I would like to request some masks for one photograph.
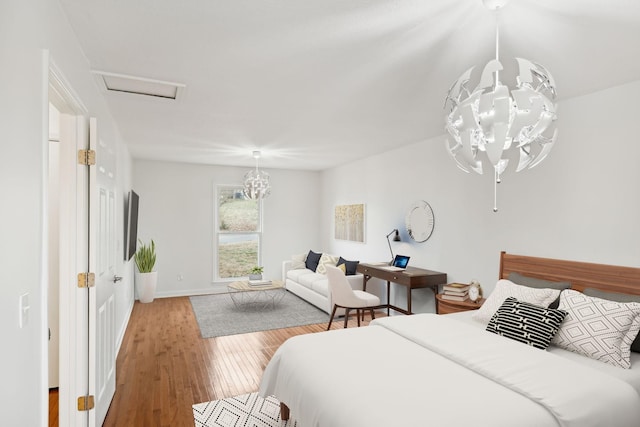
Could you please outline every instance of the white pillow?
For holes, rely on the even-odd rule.
[[[318,265],[316,269],[316,272],[322,274],[326,274],[326,265],[336,266],[337,263],[339,258],[338,256],[328,255],[330,254],[323,253],[319,261]]]
[[[551,343],[564,349],[616,366],[628,369],[630,365],[630,347],[640,330],[640,303],[621,303],[588,296],[573,290],[564,290],[560,297],[559,309],[569,312]]]
[[[300,254],[292,255],[291,260],[291,265],[290,269],[305,269],[306,267],[305,263],[306,259],[306,253],[302,253],[304,254]]]
[[[495,288],[480,308],[471,316],[476,320],[480,321],[487,324],[498,309],[508,297],[513,297],[522,302],[525,302],[539,306],[547,307],[558,298],[561,290],[545,288],[541,289],[518,285],[506,279],[500,279],[497,283]]]

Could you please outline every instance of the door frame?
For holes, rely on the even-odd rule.
[[[88,425],[88,412],[77,411],[77,396],[88,395],[88,305],[87,290],[78,288],[77,283],[77,273],[88,270],[88,173],[85,166],[77,165],[77,150],[88,148],[88,111],[52,59],[48,56],[48,95],[46,104],[52,103],[61,112],[60,125],[61,142],[60,153],[60,178],[61,182],[60,197],[60,321],[60,346],[59,421],[61,426],[79,426],[83,427]]]

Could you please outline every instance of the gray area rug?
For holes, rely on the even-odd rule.
[[[259,397],[257,393],[247,394],[193,405],[193,410],[195,425],[197,427],[295,427],[299,425],[292,419],[285,421],[280,421],[280,404],[278,400],[271,396],[264,399]]]
[[[329,318],[328,314],[303,300],[290,292],[286,292],[283,298],[273,306],[261,304],[253,304],[243,307],[236,306],[231,298],[230,294],[220,294],[196,296],[190,297],[191,304],[199,326],[202,338],[208,338],[306,325],[322,323],[328,323]]]

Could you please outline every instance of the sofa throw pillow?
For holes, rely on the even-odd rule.
[[[630,302],[636,302],[640,303],[640,295],[635,295],[607,292],[592,288],[586,288],[583,293],[586,295],[607,300],[625,303]],[[631,346],[631,351],[634,352],[640,353],[640,332],[634,340]]]
[[[533,304],[518,301],[516,298],[508,297],[492,317],[487,326],[486,331],[544,350],[550,345],[551,340],[558,331],[561,324],[567,314],[566,311],[537,306]]]
[[[500,279],[497,283],[495,288],[487,298],[483,305],[471,316],[476,320],[487,324],[490,320],[497,310],[508,297],[513,297],[520,301],[527,302],[538,306],[547,307],[559,296],[560,290],[547,288],[539,289],[518,285],[506,279]]]
[[[340,257],[339,258],[337,264],[337,266],[345,265],[346,273],[346,275],[355,275],[357,272],[357,267],[359,263],[359,261],[353,261],[345,260],[344,258]]]
[[[338,264],[337,266],[346,276],[346,265],[344,264]]]
[[[324,253],[323,253],[319,261],[318,265],[316,269],[316,272],[322,274],[326,274],[326,265],[330,265],[335,267],[339,257]]]
[[[569,312],[552,342],[559,347],[612,365],[628,369],[630,365],[630,348],[640,329],[640,303],[621,303],[588,296],[582,293],[572,290],[564,290],[560,298],[560,309]]]
[[[516,272],[509,273],[508,280],[509,280],[517,284],[534,288],[548,288],[561,290],[568,289],[572,286],[570,282],[556,282],[522,275]],[[558,308],[559,304],[559,296],[556,300],[549,305],[549,308]]]
[[[316,253],[311,250],[307,254],[305,262],[305,267],[310,270],[315,272],[322,254],[320,253]]]
[[[306,254],[295,254],[297,255],[292,255],[291,260],[291,265],[290,269],[302,269],[306,268],[305,262],[306,258]]]

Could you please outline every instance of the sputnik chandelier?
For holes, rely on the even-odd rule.
[[[446,144],[448,151],[462,170],[468,173],[472,171],[483,175],[483,162],[489,161],[494,170],[494,204],[493,211],[497,212],[497,185],[509,163],[509,157],[515,157],[515,152],[520,153],[516,172],[538,165],[548,154],[556,141],[557,133],[554,122],[556,118],[556,92],[554,80],[549,72],[540,64],[521,58],[515,58],[518,68],[514,87],[510,88],[501,81],[502,64],[499,58],[499,35],[498,12],[509,0],[483,0],[484,6],[496,12],[495,58],[485,65],[477,85],[472,90],[471,81],[473,67],[464,72],[450,88],[445,101],[446,117],[446,129],[449,134]]]
[[[261,154],[260,151],[253,151],[253,156],[256,160],[256,165],[255,170],[248,171],[244,176],[244,187],[243,192],[245,196],[250,199],[263,199],[269,196],[271,190],[269,180],[269,174],[266,172],[258,169],[258,160]]]

